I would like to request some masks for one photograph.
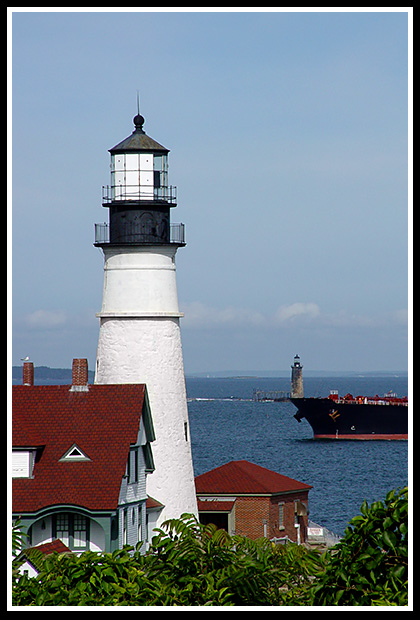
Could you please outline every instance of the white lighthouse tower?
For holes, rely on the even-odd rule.
[[[184,246],[184,224],[170,224],[170,210],[176,206],[176,188],[168,185],[168,150],[147,135],[143,130],[144,118],[138,113],[133,120],[135,128],[131,135],[111,149],[111,183],[103,191],[103,206],[109,209],[109,224],[95,224],[95,246],[100,247],[104,255],[104,280],[102,308],[99,314],[100,326],[97,353],[95,382],[100,384],[119,383],[146,383],[148,392],[156,437],[152,445],[155,471],[147,476],[147,494],[164,506],[157,524],[169,518],[177,518],[184,512],[198,514],[197,510],[179,319],[183,315],[179,312],[176,279],[175,256],[178,248]]]

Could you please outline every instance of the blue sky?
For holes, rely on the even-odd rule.
[[[178,203],[171,220],[186,224],[187,246],[177,253],[177,277],[186,373],[231,370],[287,370],[298,352],[307,370],[407,370],[408,338],[411,189],[410,182],[411,62],[411,14],[402,11],[337,12],[227,11],[124,12],[105,9],[97,11],[10,11],[9,41],[11,45],[9,135],[12,175],[10,245],[12,264],[12,362],[16,365],[28,354],[37,366],[70,367],[73,357],[88,357],[90,369],[94,367],[99,326],[95,313],[101,309],[104,259],[93,245],[94,223],[108,219],[101,202],[101,186],[109,183],[109,149],[132,132],[138,91],[147,134],[170,149],[169,182],[178,187]]]

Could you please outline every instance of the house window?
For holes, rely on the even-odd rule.
[[[85,516],[79,515],[74,515],[74,522],[73,520],[74,528],[74,548],[85,548],[87,541],[87,521]]]
[[[60,539],[65,545],[69,547],[70,543],[69,514],[60,514],[56,516],[56,537]]]
[[[12,455],[12,478],[28,478],[32,477],[33,470],[33,466],[35,459],[35,450],[13,450]]]
[[[123,545],[127,545],[127,509],[125,509],[123,513]]]
[[[88,549],[88,538],[89,520],[83,515],[68,513],[61,513],[55,516],[54,529],[55,537],[60,539],[66,546],[75,551]]]
[[[143,531],[139,529],[139,539],[141,540],[145,540],[147,543],[149,540],[149,515],[147,511],[146,512],[145,530],[144,532],[145,536],[143,536]],[[141,519],[140,524],[141,525],[143,520],[144,519]]]
[[[139,480],[139,475],[138,452],[138,447],[134,448],[131,448],[129,454],[127,465],[127,473],[128,483],[137,483]]]
[[[284,529],[284,504],[283,502],[278,504],[279,514],[279,526],[278,524],[279,529]]]

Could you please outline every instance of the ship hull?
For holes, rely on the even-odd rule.
[[[300,422],[302,418],[306,419],[312,427],[315,439],[368,440],[408,440],[408,406],[393,404],[359,404],[339,403],[327,398],[292,398],[291,401],[298,410],[294,417]]]

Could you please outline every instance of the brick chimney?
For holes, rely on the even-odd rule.
[[[72,373],[72,384],[71,391],[88,391],[88,360],[84,358],[73,358]]]
[[[25,361],[23,365],[23,385],[26,386],[33,386],[34,384],[34,366],[33,362],[29,361]]]

